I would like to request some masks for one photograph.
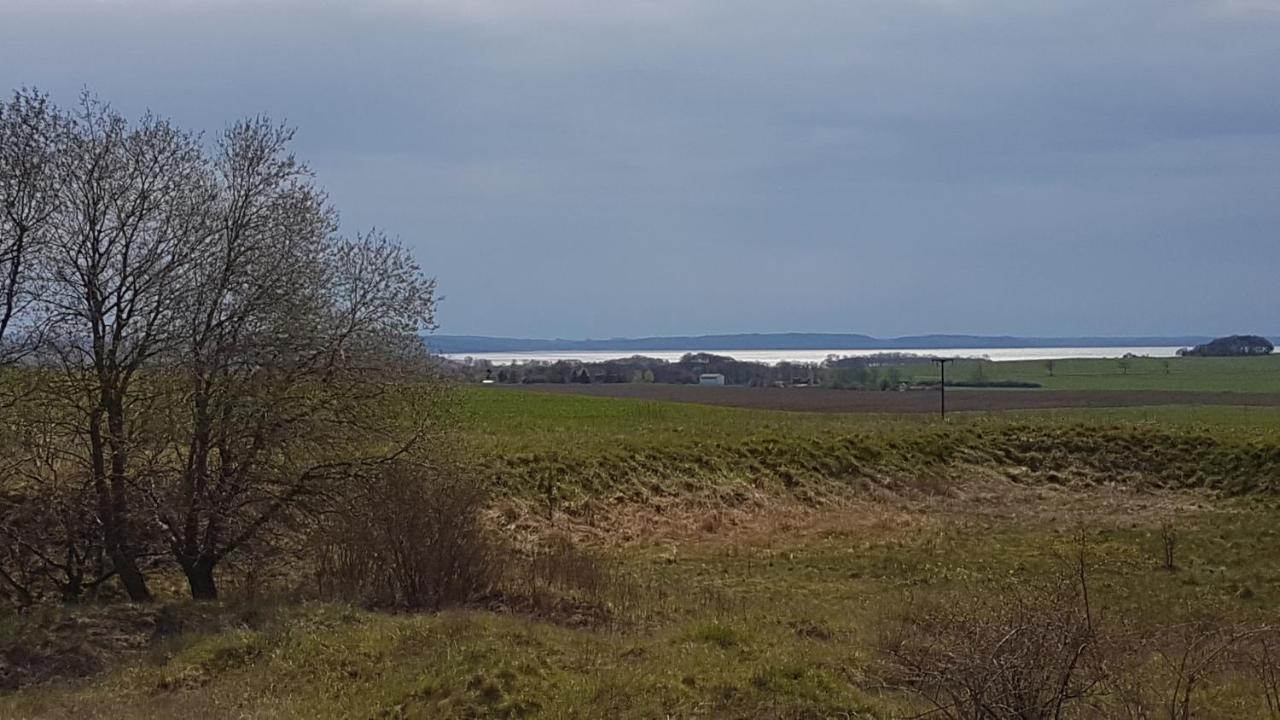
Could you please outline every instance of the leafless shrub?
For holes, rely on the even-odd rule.
[[[55,599],[65,603],[77,603],[114,575],[113,571],[103,555],[103,549],[93,525],[93,515],[88,493],[82,490],[61,488],[54,491],[44,491],[39,496],[10,494],[0,500],[0,594],[8,594],[15,605],[26,606],[44,599]]]
[[[1212,713],[1211,690],[1229,681],[1257,688],[1259,692],[1244,693],[1240,697],[1258,701],[1259,708],[1275,716],[1280,708],[1280,695],[1277,682],[1280,672],[1276,650],[1280,645],[1280,636],[1274,626],[1257,620],[1235,620],[1227,618],[1225,612],[1216,612],[1196,619],[1123,630],[1111,629],[1106,639],[1111,645],[1106,652],[1109,672],[1106,681],[1108,717],[1126,717],[1135,720],[1184,720]]]
[[[581,550],[566,536],[554,535],[547,541],[533,549],[526,564],[528,581],[531,585],[566,591],[579,591],[590,594],[598,594],[609,583],[609,572],[598,558]]]
[[[321,596],[375,605],[432,610],[473,599],[493,588],[501,574],[501,555],[484,528],[481,516],[485,495],[477,481],[458,471],[393,461],[366,479],[360,491],[332,515],[317,551],[317,584]]]
[[[1228,670],[1242,658],[1250,643],[1268,634],[1268,628],[1262,625],[1224,622],[1215,619],[1206,619],[1175,625],[1167,630],[1157,654],[1169,679],[1163,704],[1163,716],[1173,720],[1184,720],[1196,716],[1196,703],[1198,691],[1207,684],[1212,684],[1216,675]]]
[[[1161,536],[1163,556],[1163,566],[1165,570],[1172,571],[1177,569],[1175,561],[1175,548],[1177,540],[1177,534],[1171,522],[1167,521],[1161,523]]]
[[[107,558],[96,518],[93,489],[87,477],[74,463],[68,463],[56,429],[43,412],[25,401],[16,405],[23,421],[5,429],[21,450],[3,468],[4,488],[0,495],[0,594],[6,594],[20,607],[44,600],[57,600],[71,604],[98,593],[102,584],[115,574]]]
[[[1240,658],[1251,672],[1263,691],[1263,697],[1268,713],[1275,717],[1280,717],[1280,630],[1269,626],[1244,642]]]
[[[515,552],[507,564],[500,593],[496,601],[507,608],[523,611],[565,624],[598,626],[633,622],[647,610],[652,588],[600,555],[583,549],[567,535],[556,533],[540,541],[531,548]]]
[[[1087,589],[1071,578],[990,594],[968,606],[954,604],[918,610],[905,616],[880,647],[888,660],[888,674],[893,684],[908,688],[928,700],[933,707],[931,714],[946,718],[1031,720],[1060,717],[1069,706],[1096,695],[1105,676],[1105,665],[1087,607]]]

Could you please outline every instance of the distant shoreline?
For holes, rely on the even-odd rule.
[[[1189,347],[1210,341],[1208,336],[1038,337],[962,335],[928,335],[882,338],[858,334],[814,333],[761,333],[573,340],[553,339],[511,338],[467,335],[427,335],[424,340],[433,352],[445,355],[492,353],[549,353],[606,351],[640,355],[645,352],[800,351],[876,351],[891,352],[992,349],[1173,347]]]
[[[1127,355],[1158,358],[1174,358],[1181,346],[1153,346],[970,348],[942,348],[836,349],[826,348],[806,350],[788,349],[736,349],[708,351],[704,348],[689,350],[653,350],[649,349],[465,352],[441,354],[454,361],[472,360],[499,365],[521,364],[531,362],[552,363],[560,361],[588,363],[599,363],[639,356],[673,363],[688,353],[707,352],[742,362],[752,362],[773,365],[783,362],[802,364],[820,364],[832,355],[840,357],[910,356],[927,357],[951,357],[997,361],[1057,360],[1118,358]]]

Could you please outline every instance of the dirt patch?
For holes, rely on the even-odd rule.
[[[762,388],[630,383],[613,384],[555,384],[518,386],[523,390],[657,401],[665,401],[784,411],[842,413],[937,413],[939,409],[939,392],[926,390],[898,392],[840,390],[817,388]],[[1107,408],[1173,405],[1216,405],[1280,407],[1280,394],[1188,391],[1093,391],[952,389],[947,394],[948,411],[987,411],[1076,408]]]

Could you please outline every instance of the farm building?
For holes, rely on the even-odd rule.
[[[699,384],[704,385],[723,386],[725,383],[725,378],[723,374],[717,373],[704,373],[699,376]]]

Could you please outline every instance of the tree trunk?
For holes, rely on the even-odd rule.
[[[112,552],[112,566],[118,575],[131,602],[150,603],[153,599],[146,584],[145,577],[137,567],[135,559],[131,554],[117,550]]]
[[[89,425],[92,471],[98,506],[98,514],[102,527],[105,550],[130,600],[137,602],[148,602],[152,599],[143,577],[136,565],[134,557],[126,550],[118,511],[120,507],[113,483],[108,479],[106,442],[102,432],[103,412],[96,408],[91,412]]]
[[[193,420],[194,430],[190,445],[191,449],[182,485],[182,510],[184,518],[181,534],[173,546],[174,553],[187,578],[192,598],[198,601],[217,600],[217,590],[213,572],[216,561],[201,550],[200,522],[207,499],[205,494],[208,485],[212,422],[209,413],[208,378],[200,378],[193,399]],[[205,542],[216,542],[216,527],[211,517],[205,527]]]
[[[211,559],[201,558],[193,562],[184,564],[183,569],[188,581],[193,600],[213,601],[217,599],[218,595],[213,571],[215,564]]]
[[[62,600],[64,604],[78,604],[82,598],[83,590],[83,582],[81,576],[73,575],[62,585]]]
[[[132,548],[133,532],[128,501],[126,478],[128,465],[127,444],[125,432],[123,399],[117,394],[111,395],[105,404],[107,417],[110,461],[109,490],[111,498],[111,515],[114,527],[114,535],[109,544],[113,565],[131,601],[136,602],[151,602],[153,598],[146,584],[145,577],[138,568]]]

